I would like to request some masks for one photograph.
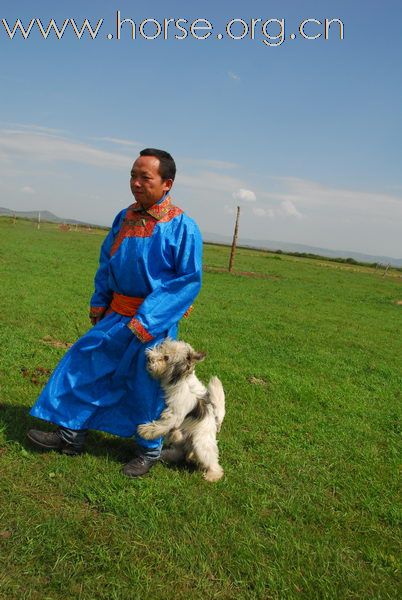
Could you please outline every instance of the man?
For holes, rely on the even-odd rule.
[[[123,472],[130,477],[146,474],[160,456],[162,439],[149,441],[140,437],[137,431],[138,425],[158,418],[164,407],[164,398],[159,382],[151,378],[146,369],[146,349],[157,344],[167,337],[176,338],[179,321],[190,308],[201,287],[202,240],[197,224],[172,203],[169,195],[176,173],[176,166],[170,154],[162,150],[144,149],[134,163],[131,173],[130,186],[136,202],[118,214],[101,248],[99,267],[95,277],[95,291],[91,300],[90,318],[94,327],[76,342],[59,363],[29,414],[59,425],[56,432],[29,431],[28,436],[33,444],[43,449],[55,449],[67,454],[77,454],[82,451],[87,430],[94,429],[126,437],[134,436],[140,451],[138,455],[124,467]]]

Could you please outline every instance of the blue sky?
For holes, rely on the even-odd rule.
[[[178,175],[174,190],[175,202],[196,219],[204,233],[231,234],[236,204],[242,207],[240,233],[245,238],[277,240],[339,249],[402,257],[401,94],[401,41],[402,3],[398,0],[351,2],[347,0],[217,2],[151,1],[80,1],[58,4],[48,1],[4,1],[0,9],[0,205],[19,210],[47,209],[60,215],[109,225],[115,213],[132,202],[128,185],[130,166],[141,148],[151,146],[169,150],[177,161]],[[163,18],[186,19],[190,23],[197,18],[209,19],[214,29],[208,40],[174,39],[179,29],[169,29],[170,39],[147,40],[139,36],[133,41],[129,25],[122,26],[120,40],[116,40],[116,12],[139,23],[148,17],[163,23]],[[39,18],[45,28],[52,17],[60,27],[65,19],[73,17],[79,27],[87,17],[94,29],[100,18],[104,20],[94,41],[87,34],[78,40],[69,24],[61,41],[51,35],[44,41],[35,23],[27,40],[17,33],[10,41],[1,18],[11,27],[19,17],[26,28],[31,19]],[[255,39],[230,39],[225,33],[225,23],[238,18],[250,24],[252,18],[285,20],[285,41],[276,47],[265,45],[257,22]],[[340,41],[338,24],[331,25],[329,39],[304,40],[297,27],[306,18],[319,20],[339,18],[344,24],[344,39]],[[325,27],[312,22],[305,26],[306,36],[324,32]],[[272,35],[281,33],[280,23],[271,23],[267,30]],[[243,28],[239,22],[232,27],[232,35],[239,36]],[[150,36],[157,30],[150,23],[145,32]]]

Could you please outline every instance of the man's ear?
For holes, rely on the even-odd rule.
[[[170,191],[173,185],[173,179],[169,179],[171,178],[164,180],[165,188],[165,193]]]

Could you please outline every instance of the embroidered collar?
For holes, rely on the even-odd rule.
[[[137,202],[129,207],[135,211],[143,211],[149,214],[157,220],[159,220],[170,210],[171,206],[171,200],[169,195],[166,196],[156,203],[150,207],[146,209],[143,208],[141,204]]]

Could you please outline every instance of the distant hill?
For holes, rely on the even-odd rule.
[[[370,255],[353,251],[336,250],[278,241],[249,239],[240,237],[238,240],[238,245],[245,247],[275,251],[280,250],[284,252],[296,252],[312,254],[332,258],[352,258],[360,262],[373,263],[389,264],[395,267],[402,267],[402,259],[385,256]],[[0,215],[14,216],[28,219],[37,220],[39,212],[41,216],[41,220],[56,223],[65,223],[77,225],[105,228],[96,224],[84,222],[73,219],[63,219],[46,210],[43,211],[14,211],[4,207],[0,207]],[[205,241],[219,244],[230,245],[232,241],[230,237],[212,233],[205,232],[204,237]]]
[[[402,258],[398,259],[393,257],[384,256],[370,255],[353,251],[335,250],[285,242],[266,240],[258,240],[239,237],[238,242],[239,247],[240,246],[268,250],[272,251],[279,250],[286,252],[295,252],[312,254],[332,258],[352,258],[360,262],[371,263],[377,262],[383,264],[390,264],[396,267],[402,267]],[[204,233],[204,240],[212,243],[231,244],[232,241],[230,237],[211,233]]]
[[[40,211],[14,211],[4,207],[0,207],[0,215],[12,216],[15,215],[16,217],[34,220],[37,221],[39,212],[40,214],[41,221],[45,221],[55,223],[78,224],[76,225],[98,227],[105,229],[105,226],[100,226],[96,224],[84,222],[78,220],[61,218],[55,215],[51,212],[46,210]]]

